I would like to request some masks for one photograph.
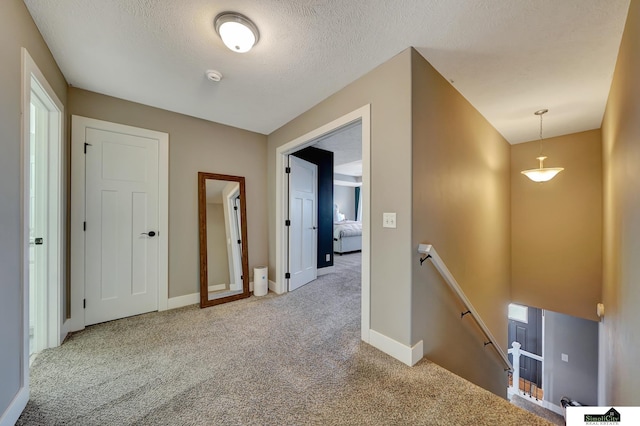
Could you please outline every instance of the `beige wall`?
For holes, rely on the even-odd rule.
[[[268,139],[269,235],[270,246],[269,254],[270,278],[275,279],[275,182],[276,148],[286,143],[367,104],[371,104],[371,266],[371,328],[405,345],[411,345],[410,325],[411,275],[411,192],[411,111],[410,50],[408,49],[378,67],[271,134]],[[382,229],[382,212],[397,212],[397,229]]]
[[[638,359],[640,352],[640,80],[640,2],[632,1],[627,19],[602,128],[604,176],[604,237],[603,241],[604,265],[603,300],[605,307],[605,316],[603,321],[604,337],[602,344],[604,351],[605,381],[604,386],[606,405],[640,405],[640,366]]]
[[[469,316],[460,321],[460,313],[465,310],[429,261],[420,266],[416,249],[419,242],[433,245],[497,340],[495,344],[505,349],[507,341],[507,309],[510,293],[510,209],[509,144],[419,53],[413,51],[412,60],[413,104],[413,195],[411,265],[413,271],[412,322],[412,341],[424,340],[425,356],[448,369],[501,396],[505,396],[506,380],[502,362],[496,352],[483,346],[483,335]]]
[[[0,2],[0,182],[0,340],[2,347],[0,351],[0,418],[20,389],[20,349],[23,341],[21,319],[23,314],[22,287],[20,270],[21,258],[21,161],[21,104],[22,100],[21,47],[26,48],[63,104],[67,102],[66,92],[67,84],[64,78],[22,1],[18,0],[5,0]]]
[[[227,284],[227,290],[230,283],[229,264],[229,260],[227,242],[226,226],[225,222],[223,204],[207,203],[206,208],[207,236],[207,261],[208,285],[212,285]]]
[[[267,136],[155,108],[70,87],[69,94],[69,113],[77,115],[169,133],[169,297],[175,297],[199,292],[199,273],[197,171],[243,176],[246,177],[248,252],[250,274],[254,266],[265,264],[267,260],[267,223],[265,210],[267,205],[266,164]]]
[[[545,163],[547,167],[565,167],[553,180],[543,183],[534,183],[519,172],[538,166],[536,158],[539,154],[539,140],[511,146],[512,270],[512,298],[514,302],[597,321],[596,304],[601,301],[602,279],[602,162],[601,133],[598,129],[544,140],[543,153],[549,157]],[[536,123],[532,113],[532,126]]]

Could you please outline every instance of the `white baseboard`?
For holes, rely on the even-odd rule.
[[[268,283],[268,287],[269,291],[271,291],[277,294],[282,294],[277,292],[277,286],[276,282],[269,280]]]
[[[226,284],[219,284],[215,285],[209,285],[208,287],[208,291],[211,292],[217,291],[224,290],[228,287],[227,286]]]
[[[190,305],[197,304],[200,302],[200,295],[201,294],[197,293],[190,294],[171,298],[168,299],[168,309],[174,309]]]
[[[545,400],[537,401],[531,400],[531,402],[542,407],[552,411],[564,417],[564,412],[563,408],[550,402]],[[507,400],[511,400],[512,396],[516,394],[522,397],[528,396],[521,390],[517,391],[512,385],[507,388]]]
[[[0,426],[13,426],[17,421],[26,406],[29,399],[29,392],[28,388],[22,387],[13,399],[5,411],[0,417]]]
[[[249,283],[249,291],[252,292],[254,291],[254,283],[255,282],[251,281]]]
[[[423,347],[423,340],[420,341],[412,347],[400,343],[374,330],[369,330],[369,344],[370,344],[383,352],[395,358],[409,366],[413,366],[424,356]]]
[[[543,403],[543,407],[548,409],[562,416],[564,416],[564,412],[563,408],[548,401],[543,400],[542,403]]]

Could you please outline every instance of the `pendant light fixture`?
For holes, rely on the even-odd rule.
[[[257,27],[250,19],[245,16],[235,12],[223,12],[216,17],[214,21],[215,30],[218,34],[226,46],[231,50],[238,53],[244,53],[249,51],[259,40],[259,33]]]
[[[543,109],[535,112],[534,114],[540,116],[540,147],[539,156],[536,158],[539,162],[539,168],[521,171],[521,173],[528,177],[530,179],[535,182],[544,182],[548,181],[552,179],[560,172],[565,169],[560,167],[556,168],[544,168],[543,162],[547,157],[542,154],[542,144],[543,140],[542,131],[542,123],[543,115],[548,112],[548,109]]]

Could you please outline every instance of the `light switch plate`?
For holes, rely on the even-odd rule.
[[[383,213],[383,227],[386,228],[396,228],[396,213],[394,212],[390,212],[388,213]]]
[[[326,254],[325,258],[327,262],[331,260],[331,256],[330,254]]]
[[[565,362],[568,362],[568,354],[561,354],[561,360]]]

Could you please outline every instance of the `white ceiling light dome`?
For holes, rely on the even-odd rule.
[[[231,50],[238,53],[244,53],[249,51],[259,40],[259,32],[255,24],[245,16],[235,12],[223,12],[215,18],[214,23],[216,31],[226,46]]]

